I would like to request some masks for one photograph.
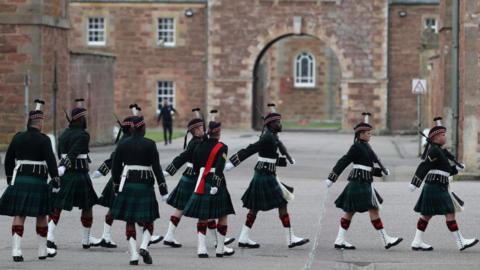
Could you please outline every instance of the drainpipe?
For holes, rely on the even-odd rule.
[[[459,130],[459,0],[453,0],[452,3],[452,68],[452,86],[451,96],[452,118],[452,152],[457,155],[458,154]]]

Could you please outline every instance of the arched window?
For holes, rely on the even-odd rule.
[[[301,52],[303,53],[298,54],[295,60],[294,77],[295,78],[294,85],[296,87],[315,87],[315,59],[312,54],[305,52]]]

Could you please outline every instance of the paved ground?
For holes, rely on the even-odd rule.
[[[254,226],[251,237],[263,246],[258,250],[241,250],[235,246],[236,254],[231,258],[199,260],[196,256],[195,220],[183,218],[177,231],[178,240],[185,246],[180,249],[172,249],[159,244],[150,248],[154,261],[154,267],[165,269],[303,269],[307,266],[311,269],[421,269],[428,267],[435,269],[477,269],[480,264],[480,246],[463,252],[457,251],[453,238],[446,228],[444,218],[438,217],[431,221],[426,234],[426,241],[435,247],[435,251],[426,253],[410,251],[409,246],[414,234],[417,218],[412,209],[419,195],[418,191],[411,193],[407,190],[408,182],[418,161],[416,157],[417,145],[414,137],[375,137],[371,144],[393,174],[376,182],[375,186],[385,199],[381,216],[389,234],[402,236],[405,240],[399,247],[386,251],[365,214],[356,216],[348,233],[348,239],[358,247],[356,251],[338,251],[332,248],[337,231],[341,211],[333,206],[333,202],[345,185],[346,173],[327,193],[323,181],[338,158],[346,152],[352,141],[352,135],[331,133],[300,133],[286,132],[281,137],[297,161],[297,165],[286,169],[280,169],[279,174],[284,182],[295,187],[296,200],[288,206],[291,210],[292,224],[298,235],[309,237],[312,242],[306,246],[290,250],[286,247],[284,233],[276,211],[260,213]],[[47,267],[51,269],[127,269],[129,257],[125,239],[123,222],[114,223],[113,236],[120,247],[112,250],[98,249],[82,250],[80,245],[81,233],[80,214],[78,210],[63,213],[57,231],[58,256],[42,263],[36,259],[36,242],[33,219],[27,221],[23,245],[25,263],[13,264],[10,255],[10,217],[0,217],[0,263],[0,269],[38,269]],[[255,158],[251,159],[227,174],[229,189],[238,215],[230,217],[229,235],[237,238],[247,213],[241,206],[240,198],[249,183]],[[479,236],[478,229],[480,209],[473,207],[480,200],[477,195],[480,183],[467,181],[452,184],[454,188],[467,203],[466,211],[458,216],[459,226],[467,237]],[[256,140],[258,133],[229,131],[224,134],[224,142],[228,144],[231,153]],[[170,146],[159,145],[162,165],[166,165],[181,149],[184,140],[178,139]],[[155,232],[164,235],[172,208],[160,202],[161,219],[155,223]],[[98,206],[94,208],[93,235],[101,235],[106,208]],[[95,168],[107,157],[112,147],[93,148],[92,158]],[[99,194],[108,179],[104,177],[93,182],[96,190]],[[174,187],[181,175],[166,179],[170,189]],[[6,186],[3,172],[0,179],[0,191]],[[316,238],[318,247],[312,252]],[[212,247],[209,254],[215,255]]]

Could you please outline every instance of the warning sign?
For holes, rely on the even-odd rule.
[[[427,81],[423,79],[413,79],[412,82],[412,93],[417,95],[421,95],[426,93],[427,91]]]

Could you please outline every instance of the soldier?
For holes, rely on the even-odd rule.
[[[48,175],[50,175],[52,184],[57,191],[59,184],[59,180],[56,160],[54,155],[49,137],[41,132],[43,127],[44,115],[41,108],[45,101],[35,100],[36,105],[36,109],[29,112],[28,122],[26,131],[17,133],[13,138],[7,150],[5,158],[5,170],[7,177],[7,182],[8,186],[0,199],[0,215],[14,216],[12,227],[12,257],[15,262],[23,261],[21,246],[21,240],[24,230],[24,223],[27,216],[37,218],[36,226],[36,230],[38,237],[38,258],[42,260],[56,255],[56,251],[47,247],[47,215],[51,213],[50,202],[49,187],[47,183]]]
[[[159,155],[154,141],[144,138],[145,132],[145,123],[142,116],[134,116],[132,120],[134,127],[132,136],[121,142],[117,147],[112,163],[112,176],[115,190],[117,195],[110,210],[114,219],[126,221],[126,235],[131,255],[130,260],[130,265],[137,265],[140,253],[145,264],[152,264],[152,258],[148,251],[148,246],[150,242],[154,227],[154,220],[159,218],[159,212],[158,203],[155,196],[154,183],[156,181],[158,185],[162,200],[166,200],[168,191],[159,161]],[[135,223],[140,223],[143,227],[143,236],[139,252],[137,252],[136,232]]]
[[[388,249],[399,244],[404,239],[396,237],[391,237],[386,233],[379,215],[379,211],[383,200],[372,186],[373,176],[380,177],[384,174],[388,176],[389,172],[381,163],[381,162],[371,148],[369,144],[373,127],[367,122],[371,113],[363,113],[365,118],[363,122],[358,124],[354,127],[355,135],[354,143],[349,150],[337,163],[328,177],[326,181],[327,189],[331,186],[350,163],[353,163],[353,169],[350,173],[348,179],[348,184],[335,202],[336,206],[342,209],[345,213],[341,220],[338,234],[334,244],[335,249],[355,249],[355,246],[349,243],[345,239],[345,234],[349,227],[354,214],[358,212],[361,213],[368,211],[370,216],[371,222],[376,230],[377,230],[386,249]],[[379,167],[374,167],[374,163],[379,164]]]
[[[275,111],[275,104],[268,104],[272,111],[264,117],[264,131],[257,142],[238,152],[232,156],[226,166],[227,171],[232,169],[251,156],[258,153],[258,161],[254,170],[254,175],[247,190],[242,196],[243,206],[249,210],[245,224],[242,229],[239,239],[239,247],[252,248],[260,248],[259,244],[250,239],[249,234],[257,215],[258,211],[268,211],[277,207],[279,212],[279,217],[286,232],[287,246],[291,248],[309,243],[309,239],[295,236],[291,227],[290,218],[287,207],[288,202],[294,199],[293,189],[279,182],[276,172],[276,166],[286,166],[286,161],[285,157],[279,157],[278,150],[284,156],[286,156],[291,164],[295,163],[288,153],[285,147],[278,137],[278,133],[282,131],[281,119],[281,115]]]
[[[105,216],[104,228],[102,237],[99,245],[103,247],[110,248],[115,248],[117,247],[116,243],[112,240],[111,235],[111,227],[113,223],[113,217],[110,209],[112,206],[115,196],[113,184],[113,178],[111,177],[103,190],[100,198],[98,204],[108,208],[108,212]],[[120,143],[130,136],[133,128],[132,116],[128,116],[124,119],[122,123],[119,123],[120,129],[115,143]],[[110,171],[112,166],[112,162],[115,151],[113,151],[110,156],[110,158],[104,161],[99,168],[91,176],[92,179],[107,175]],[[132,111],[133,116],[137,116],[142,109],[136,104],[132,104],[129,106]],[[152,240],[151,238],[150,244],[154,244],[160,242],[163,238],[157,235],[152,235]],[[124,135],[120,138],[121,133]]]
[[[59,174],[61,178],[60,190],[55,196],[53,203],[53,212],[49,217],[47,243],[48,248],[58,249],[56,248],[54,232],[60,218],[61,210],[71,211],[73,207],[77,207],[82,211],[81,216],[81,222],[83,226],[82,248],[86,249],[99,244],[100,240],[91,237],[90,232],[93,220],[92,211],[92,207],[97,203],[98,199],[92,184],[89,174],[89,142],[90,138],[89,134],[86,130],[87,126],[87,112],[83,105],[83,99],[75,99],[76,107],[71,112],[71,116],[69,119],[69,126],[59,138],[58,153],[61,159],[58,169]]]
[[[177,112],[173,106],[169,104],[167,99],[165,99],[163,105],[160,110],[160,112],[157,119],[157,125],[162,120],[162,124],[164,133],[164,141],[165,145],[170,144],[172,143],[173,121],[172,115]],[[167,138],[167,134],[168,132],[168,136]]]
[[[413,211],[420,213],[421,215],[418,221],[415,237],[411,245],[412,250],[419,251],[429,251],[434,250],[432,246],[423,242],[423,234],[427,227],[430,219],[435,215],[445,215],[447,227],[452,233],[456,241],[457,247],[461,251],[477,244],[479,239],[465,239],[460,232],[455,217],[455,213],[461,211],[463,207],[463,201],[450,190],[450,183],[453,178],[459,171],[464,169],[464,165],[456,161],[453,155],[444,148],[446,141],[446,128],[442,125],[440,116],[434,119],[437,125],[429,131],[427,140],[428,144],[422,156],[423,161],[421,162],[416,171],[409,188],[412,192],[417,188],[421,186],[423,179],[425,182],[421,194]],[[457,165],[450,165],[451,161]]]
[[[205,135],[205,124],[199,108],[196,108],[191,111],[196,113],[196,118],[192,119],[188,124],[184,142],[184,151],[169,164],[166,169],[165,176],[173,176],[185,163],[187,168],[185,170],[178,184],[170,194],[167,203],[176,209],[171,216],[167,232],[163,244],[174,248],[178,248],[182,246],[175,238],[175,231],[182,216],[184,208],[194,191],[197,176],[193,168],[193,153],[197,146],[204,140]],[[217,225],[214,219],[208,222],[208,227],[215,239],[217,239]],[[225,240],[225,246],[234,241],[234,238],[229,238]],[[192,137],[187,146],[187,139],[188,133],[192,133]]]
[[[224,245],[228,224],[228,215],[235,214],[229,193],[227,189],[226,180],[223,171],[227,159],[228,147],[220,141],[221,131],[221,123],[215,121],[216,110],[212,110],[211,113],[213,117],[208,126],[208,138],[199,144],[193,154],[193,170],[198,177],[194,191],[186,205],[184,211],[185,216],[198,219],[197,228],[198,245],[197,252],[199,258],[209,258],[205,241],[205,237],[209,219],[218,219],[217,232],[218,230],[218,237],[216,251],[216,257],[230,256],[234,254],[234,250]]]

